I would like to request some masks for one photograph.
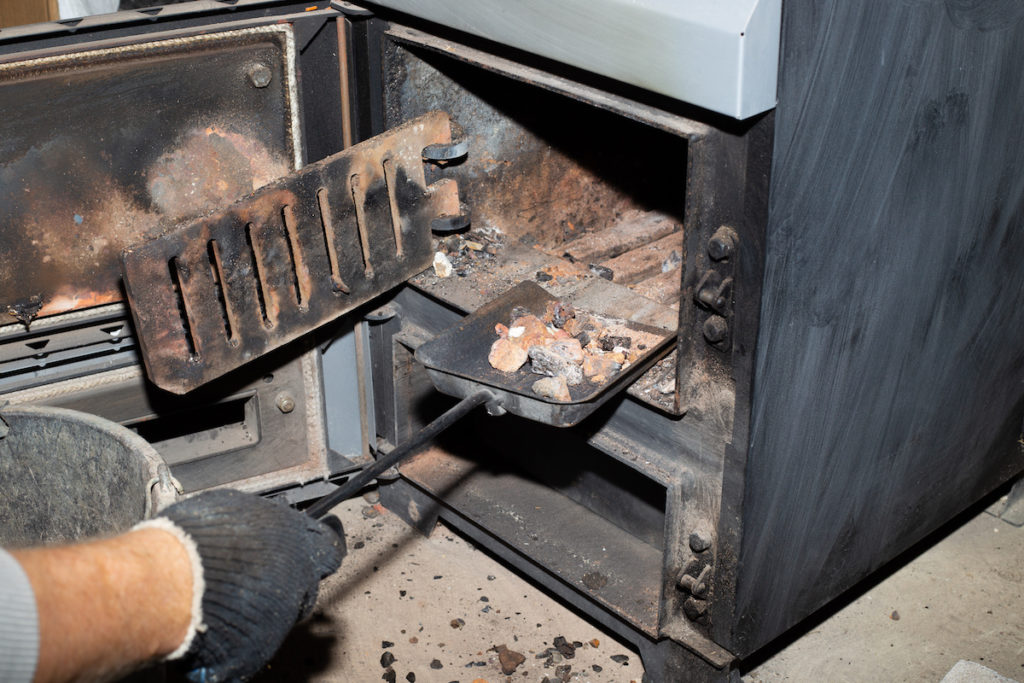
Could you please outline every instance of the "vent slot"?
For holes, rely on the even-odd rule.
[[[223,275],[223,267],[218,244],[216,240],[209,240],[207,248],[216,297],[219,304],[226,337],[230,344],[237,344],[235,329],[235,324],[228,300],[226,288],[226,281]]]
[[[181,266],[176,256],[168,261],[168,268],[180,320],[187,348],[188,355],[191,360],[198,360],[199,354],[192,324],[189,315],[188,306],[181,283]]]
[[[263,325],[268,328],[273,327],[274,321],[270,318],[267,307],[268,295],[264,279],[262,254],[254,234],[255,226],[251,223],[247,223],[245,230],[246,241],[253,263],[253,272],[255,280],[257,300],[259,310]]]
[[[402,224],[397,199],[397,173],[393,161],[389,158],[383,161],[383,169],[389,204],[391,219],[395,241],[396,249],[396,257],[403,258],[404,254],[402,238]]]
[[[360,178],[358,174],[353,174],[350,178],[350,185],[355,213],[356,228],[358,233],[364,271],[367,278],[372,278],[374,273],[370,258],[370,253],[366,220],[365,215],[365,191],[362,187]]]
[[[292,281],[297,305],[303,309],[308,308],[308,293],[304,282],[308,281],[308,272],[305,266],[293,211],[291,205],[285,205],[282,209],[281,214],[285,230],[291,268]]]
[[[350,290],[340,275],[333,222],[326,188],[320,188],[316,194],[320,217],[322,233],[328,258],[333,292],[349,294]]]

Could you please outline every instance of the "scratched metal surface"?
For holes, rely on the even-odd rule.
[[[0,324],[123,300],[118,255],[127,244],[163,233],[178,221],[191,219],[225,205],[292,170],[296,164],[289,69],[291,29],[275,26],[225,32],[41,57],[0,65],[0,235]],[[264,70],[269,82],[257,88],[249,74],[256,67]]]
[[[739,553],[734,632],[719,611],[716,636],[743,655],[766,643],[1024,467],[1016,441],[1021,431],[1024,385],[1024,132],[1019,120],[1024,98],[1024,5],[1016,1],[926,0],[891,1],[791,0],[785,5],[780,101],[777,116],[768,247],[742,517],[743,546],[722,549],[722,554]]]

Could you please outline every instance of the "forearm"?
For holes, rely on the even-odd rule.
[[[191,617],[192,599],[192,567],[186,550],[172,534],[158,529],[143,529],[109,539],[64,547],[33,549],[12,552],[27,575],[35,593],[40,628],[40,648],[35,680],[39,682],[100,679],[115,677],[175,650],[185,637]]]

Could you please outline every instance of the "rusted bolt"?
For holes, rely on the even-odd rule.
[[[709,241],[707,247],[708,253],[712,260],[717,261],[724,260],[732,256],[735,251],[738,240],[736,233],[727,226],[721,226],[712,236]]]
[[[707,601],[690,597],[683,604],[683,610],[687,618],[692,621],[696,621],[702,618],[707,612]]]
[[[260,88],[264,88],[268,86],[272,79],[272,73],[269,67],[261,63],[256,63],[249,66],[248,71],[248,77],[253,86]]]
[[[719,343],[726,339],[729,330],[728,323],[722,316],[716,315],[712,315],[703,323],[703,334],[708,343],[714,344]]]
[[[696,553],[701,553],[707,550],[711,547],[712,543],[709,533],[704,529],[699,529],[689,535],[689,546],[692,551]]]
[[[283,392],[278,394],[275,400],[275,404],[280,411],[285,414],[290,413],[294,410],[296,406],[294,398],[288,392]]]

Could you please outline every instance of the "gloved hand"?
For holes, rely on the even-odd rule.
[[[200,683],[245,680],[257,673],[274,654],[294,624],[309,613],[315,604],[320,580],[336,571],[347,551],[340,521],[333,517],[322,523],[281,503],[233,490],[217,490],[196,495],[166,508],[156,519],[168,519],[194,541],[202,569],[201,621],[184,656],[189,679]]]

